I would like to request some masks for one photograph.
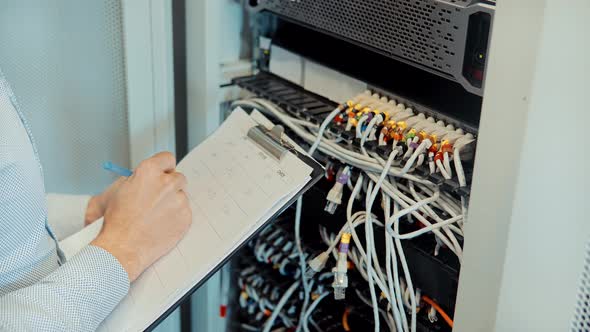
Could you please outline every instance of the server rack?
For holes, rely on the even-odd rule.
[[[494,2],[445,1],[290,1],[249,1],[245,6],[265,19],[257,22],[272,22],[271,28],[262,29],[275,45],[300,55],[306,59],[337,70],[366,83],[371,92],[397,101],[415,110],[475,135],[478,131],[489,39],[494,11]],[[270,72],[268,53],[262,52],[257,62],[258,74],[234,79],[232,83],[257,96],[273,102],[292,116],[320,123],[339,102],[311,92]],[[454,310],[460,266],[456,258],[446,252],[436,256],[432,255],[436,242],[432,239],[407,242],[404,246],[416,284],[452,314]],[[333,226],[346,217],[341,214],[331,215],[323,211],[323,199],[331,186],[327,181],[306,195],[303,229],[304,247],[311,259],[321,248],[322,240],[317,235],[318,224],[329,232],[338,232]],[[348,302],[330,301],[320,307],[319,314],[334,318],[332,323],[326,323],[329,330],[342,323],[336,318],[336,312],[350,314],[351,307],[359,315],[353,321],[358,326],[370,326],[372,317],[366,307],[362,310],[362,296],[354,298],[354,293]],[[235,281],[242,289],[234,289],[233,297],[244,296],[244,276],[239,273],[253,266],[272,271],[272,266],[261,266],[252,250],[261,244],[256,239],[239,256],[233,264]],[[451,329],[442,322],[431,322],[422,312],[417,324],[419,331],[446,331]],[[248,319],[238,302],[234,301],[229,330],[240,330],[244,327],[237,323]],[[430,177],[445,190],[469,197],[469,188],[459,188],[458,183]],[[285,235],[292,234],[292,216],[287,213],[274,227],[280,229]],[[268,271],[267,281],[287,287],[289,278]],[[350,279],[354,288],[363,289],[362,279],[354,274]],[[387,151],[372,143],[368,148],[387,158]],[[404,83],[400,84],[387,75],[388,70],[404,77]],[[332,133],[346,137],[347,132],[332,127]],[[466,163],[467,177],[471,177],[472,163]],[[377,243],[378,250],[384,250],[383,243]]]

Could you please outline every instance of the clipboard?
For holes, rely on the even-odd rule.
[[[297,151],[293,146],[281,139],[284,131],[282,127],[277,125],[269,130],[263,126],[252,127],[247,136],[254,141],[266,154],[274,158],[280,159],[286,153],[292,153],[299,159],[312,168],[311,178],[304,187],[300,190],[254,232],[246,238],[219,263],[204,277],[184,294],[181,298],[172,305],[165,311],[151,324],[144,331],[152,331],[161,323],[204,284],[227,263],[250,241],[254,238],[267,226],[275,220],[286,210],[298,200],[301,196],[315,185],[324,175],[325,170],[319,163],[305,153]]]

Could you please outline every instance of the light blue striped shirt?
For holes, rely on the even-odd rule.
[[[60,211],[49,211],[50,221],[48,218],[47,199],[45,195],[42,170],[31,132],[21,112],[11,89],[0,71],[0,331],[94,331],[130,290],[128,276],[117,260],[108,252],[98,247],[88,246],[67,262],[60,251],[58,241],[83,227],[83,213],[78,216],[79,221],[75,225],[60,219]],[[72,202],[77,202],[80,211],[84,211],[87,199],[73,198]],[[52,200],[68,198],[54,195]]]

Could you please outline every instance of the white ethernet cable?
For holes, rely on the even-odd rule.
[[[356,253],[356,249],[352,249],[354,250],[349,251],[349,257],[358,268],[358,271],[365,280],[369,280],[365,272],[364,273],[362,258],[358,258],[358,256]],[[334,243],[336,240],[336,238],[329,238],[326,233],[325,229],[321,228],[320,232],[325,243],[328,244]],[[387,290],[382,289],[378,282],[376,282],[378,286],[380,286],[381,290],[386,296],[390,303],[395,303],[392,297],[387,296],[388,294]],[[359,216],[359,219],[354,223],[355,227],[364,222],[365,221],[361,219],[364,217],[364,210],[361,216]],[[391,322],[387,321],[389,326],[394,326],[395,322],[392,316],[391,318]],[[358,211],[355,215],[359,215]],[[391,317],[387,317],[383,317],[387,319]],[[378,221],[375,223],[379,225]],[[382,309],[379,310],[383,313]],[[367,300],[366,302],[370,304]],[[394,331],[393,329],[390,330]]]
[[[386,270],[387,278],[392,298],[397,299],[390,304],[394,313],[398,312],[401,317],[401,324],[403,324],[403,330],[398,325],[398,330],[409,331],[407,319],[404,308],[401,295],[401,289],[400,285],[396,251],[394,247],[392,238],[389,235],[387,231],[391,226],[388,222],[392,219],[390,217],[391,201],[389,196],[384,195],[383,201],[384,199],[385,227],[386,231],[384,231],[386,248]]]
[[[296,118],[291,118],[291,122],[292,121],[296,124],[301,126],[308,127],[313,129],[318,128],[319,130],[319,125],[316,124],[309,121],[303,120]]]
[[[339,145],[329,141],[325,141],[320,144],[318,148],[321,151],[342,160],[349,165],[363,169],[367,171],[378,172],[382,171],[381,165],[373,158],[346,149]],[[291,122],[287,116],[275,106],[263,99],[254,99],[257,105],[254,107],[263,107],[270,112],[291,129],[299,136],[303,139],[309,142],[315,142],[317,137],[307,132],[301,127]],[[394,166],[389,173],[393,176],[402,177],[415,182],[430,184],[430,182],[408,174],[399,175],[399,170],[398,172]],[[245,105],[251,107],[251,104],[245,104],[242,102],[234,102],[233,106]]]
[[[411,206],[408,207],[396,213],[392,216],[389,218],[397,219],[401,218],[401,217],[409,214],[439,199],[440,195],[440,191],[435,191],[434,195],[423,200],[417,202]]]
[[[453,157],[458,179],[460,186],[466,186],[466,180],[461,161],[461,156],[460,156],[462,148],[470,144],[475,141],[475,139],[472,134],[467,134],[463,137],[458,139],[455,144],[453,153],[455,157]]]
[[[324,120],[320,128],[315,141],[309,150],[308,153],[311,157],[316,150],[319,146],[321,142],[324,133],[328,126],[332,121],[335,117],[343,111],[343,106],[339,106],[331,112]]]
[[[363,134],[362,133],[362,127],[364,123],[369,117],[369,115],[367,114],[365,115],[364,115],[359,119],[357,124],[356,127],[356,136],[357,138],[361,138]]]
[[[236,106],[242,105],[250,107],[259,108],[260,105],[265,106],[265,110],[270,110],[273,115],[286,124],[292,129],[300,134],[306,135],[306,133],[299,127],[300,121],[295,121],[290,117],[281,112],[274,112],[275,109],[270,104],[264,105],[267,102],[263,100],[258,100],[258,103],[255,103],[247,101],[240,101],[232,106]],[[316,141],[310,150],[310,155],[313,153],[319,144],[326,128],[329,123],[341,110],[335,109],[326,119],[319,129]],[[299,251],[301,276],[304,286],[305,296],[308,301],[309,291],[305,274],[303,272],[305,269],[305,260],[301,248],[300,238],[297,242],[297,247]],[[298,219],[296,215],[296,234],[299,234],[301,207],[302,202],[300,198],[297,203]],[[307,300],[304,303],[303,309],[305,309]],[[301,325],[299,325],[297,330],[299,330]]]
[[[403,240],[412,239],[424,234],[432,231],[436,229],[444,227],[453,223],[457,223],[458,221],[462,220],[463,216],[456,216],[442,222],[428,226],[423,227],[419,230],[404,234],[399,234],[397,231],[389,229],[386,231],[396,239]]]
[[[359,218],[362,215],[366,215],[365,211],[361,211],[354,213],[351,218],[353,221],[351,225],[347,223],[343,226],[339,232],[334,240],[325,240],[329,246],[325,251],[321,253],[313,259],[308,262],[309,268],[307,271],[307,275],[310,279],[314,274],[323,270],[329,258],[330,253],[333,253],[335,259],[338,259],[338,253],[335,249],[340,242],[342,236],[350,227],[355,228],[365,223],[365,219]],[[384,225],[377,220],[374,220],[375,224],[382,226]],[[354,188],[360,189],[361,182],[357,181],[358,187]],[[349,199],[349,204],[353,203],[353,199]]]
[[[338,238],[330,239],[326,236],[323,236],[326,240],[330,247],[325,253],[332,251],[339,264],[334,272],[334,281],[333,285],[336,299],[341,299],[344,293],[345,288],[348,286],[346,282],[346,265],[341,265],[346,262],[339,259],[342,257],[334,248]],[[366,222],[365,217],[365,211],[359,211],[351,217],[352,222],[345,225],[346,229],[354,239],[357,246],[361,245],[358,237],[354,229],[360,225]],[[391,299],[384,285],[385,285],[384,278],[382,278],[375,281],[381,290],[386,294],[388,299]],[[366,279],[366,275],[362,272],[362,264],[354,263],[361,268],[359,270]],[[362,248],[362,247],[358,247],[363,257],[367,256]],[[376,225],[382,226],[384,225],[377,220],[373,220]],[[343,228],[340,233],[341,237],[347,231]],[[320,258],[323,256],[321,255],[315,258]]]
[[[391,324],[391,319],[389,319],[388,314],[383,309],[379,308],[378,310],[384,318],[386,322],[388,322],[389,327],[390,331],[394,332],[398,332],[397,331],[394,325]],[[369,306],[372,306],[371,302],[362,295],[358,289],[355,290],[355,291],[357,295],[362,302]]]
[[[445,179],[447,179],[447,180],[452,178],[452,176],[448,173],[446,169],[440,160],[435,160],[435,163],[438,168],[438,169]]]
[[[430,147],[432,143],[431,142],[430,140],[424,140],[418,147],[411,156],[406,163],[404,167],[400,172],[401,176],[407,173],[410,169],[414,163],[417,157]]]
[[[344,148],[336,144],[335,145],[333,141],[327,140],[321,143],[321,139],[323,135],[323,130],[321,135],[315,135],[315,133],[311,134],[303,130],[304,129],[300,127],[306,125],[303,123],[297,123],[297,121],[292,121],[289,126],[288,120],[292,120],[283,114],[284,118],[282,120],[276,113],[280,113],[276,107],[265,101],[255,101],[259,104],[253,107],[257,107],[261,106],[264,108],[269,109],[272,114],[278,117],[290,127],[292,126],[297,128],[292,128],[298,135],[301,134],[302,138],[309,142],[313,141],[315,146],[323,152],[333,156],[353,166],[357,166],[368,174],[370,178],[375,182],[375,176],[370,173],[376,172],[381,173],[384,169],[382,165],[383,163],[376,159],[369,156],[359,154]],[[383,184],[383,190],[386,194],[394,199],[394,204],[399,205],[407,209],[409,207],[414,203],[415,204],[421,200],[416,196],[412,194],[415,200],[413,200],[399,192],[395,185],[394,185],[387,182]],[[420,189],[423,190],[429,186],[431,184],[427,181],[419,181],[419,178],[414,178],[410,175],[404,174],[411,170],[412,163],[407,163],[411,166],[407,170],[400,172],[396,167],[392,167],[391,170],[385,169],[385,172],[395,177],[402,177],[406,178],[412,182],[409,183],[413,186],[414,182],[425,187]],[[445,226],[450,226],[455,221],[449,220],[444,220],[442,226],[440,220],[443,220],[439,217],[437,224],[433,225],[428,223],[424,218],[420,218],[420,215],[416,213],[412,213],[413,216],[422,222],[427,226],[432,226],[426,231],[424,233],[431,231],[431,230],[435,232],[440,228],[442,228]],[[443,197],[431,204],[442,207],[448,214],[451,210],[453,218],[458,217],[453,215],[457,210],[453,211],[455,207],[453,202],[448,200],[451,198]],[[374,249],[369,248],[367,253],[363,253],[360,246],[359,247],[359,252],[361,252],[361,255],[365,257],[375,257],[373,251]],[[438,238],[439,238],[453,251],[455,243],[453,243],[453,247],[447,243],[445,243],[446,237],[441,234],[437,234]],[[373,277],[376,277],[375,282],[379,286],[381,277],[380,279],[379,275],[380,271],[374,271]],[[394,303],[399,301],[391,301],[392,295],[390,289],[386,289],[388,290],[383,292],[389,297],[390,303]],[[418,164],[420,164],[420,159],[424,160],[424,154],[420,153],[417,158],[418,160]],[[350,224],[356,221],[354,219],[348,218],[347,224]],[[423,211],[427,208],[426,203],[424,206],[416,208]],[[437,127],[437,132],[441,132],[446,129],[448,130],[449,128],[442,129]],[[455,163],[455,167],[457,170],[457,158],[452,158]],[[403,114],[399,116],[401,117],[407,115],[409,115],[404,118],[408,119],[411,115],[407,114]],[[403,195],[401,199],[395,197],[398,193]],[[370,214],[369,218],[369,222],[372,227],[372,217]],[[357,237],[354,242],[357,243],[357,247],[360,244]],[[443,168],[446,172],[447,165],[443,164],[442,170]],[[354,251],[349,254],[353,257],[356,255]],[[461,209],[464,210],[464,204],[461,204]],[[362,261],[361,264],[357,264],[362,270]],[[424,215],[431,215],[430,210],[429,212]],[[325,126],[324,131],[328,124],[324,122]],[[415,302],[417,298],[413,297],[412,298]],[[370,133],[370,130],[367,130],[366,134]],[[450,155],[448,158],[450,165]],[[452,152],[456,153],[457,149]],[[260,105],[264,103],[268,105]],[[460,172],[458,170],[458,178]],[[434,212],[429,208],[427,209],[430,209],[434,215]],[[416,233],[412,235],[418,236]],[[405,235],[400,236],[407,236],[407,234],[403,234]],[[398,231],[395,233],[399,235]],[[458,144],[454,147],[457,148]],[[391,234],[388,236],[393,237]],[[372,270],[372,267],[368,268]],[[386,284],[390,284],[387,281]],[[459,232],[461,231],[457,229]],[[354,239],[354,233],[353,236]]]
[[[354,225],[355,220],[353,220],[351,211],[352,209],[352,204],[353,200],[349,200],[349,205],[347,211],[348,215],[347,220],[348,229],[352,236],[356,249],[358,250],[362,257],[368,257],[363,247],[359,237],[355,230]],[[375,283],[387,297],[388,301],[392,302],[392,297],[391,297],[385,284],[385,279],[382,274],[381,271],[377,271],[377,278],[373,280]],[[357,181],[358,190],[360,190],[360,187],[363,182],[362,176]],[[372,219],[375,224],[379,225],[383,225],[383,223],[380,223],[376,218]],[[358,218],[364,219],[366,215],[365,212],[361,212],[361,214]],[[362,264],[355,262],[356,265],[359,266],[359,271],[362,270]]]
[[[325,127],[320,127],[320,128],[316,136],[306,132],[299,126],[290,121],[290,117],[286,115],[274,105],[266,100],[262,99],[252,99],[256,103],[255,107],[259,107],[262,106],[274,116],[291,128],[297,135],[309,142],[313,142],[313,144],[309,151],[313,153],[319,147],[323,144],[321,134],[325,131],[328,124],[329,124],[326,120],[330,119],[330,121],[338,114],[335,109],[324,121]],[[331,142],[325,142],[328,148],[335,151],[335,153],[339,153],[344,155],[348,154],[352,158],[359,158],[359,159],[367,162],[371,162],[372,158],[366,158],[362,155],[346,149],[338,145]],[[242,101],[231,104],[237,106],[242,105],[253,106],[249,103],[245,104]]]
[[[374,331],[379,332],[380,328],[379,326],[380,321],[379,317],[378,304],[374,287],[374,275],[372,263],[372,256],[370,235],[373,232],[371,227],[372,223],[369,215],[365,223],[366,249],[366,266],[372,305],[373,309],[374,319]],[[372,182],[370,182],[367,191],[367,206],[369,203],[370,199],[369,197],[372,193],[373,186]],[[367,214],[370,214],[369,209],[367,209]]]
[[[361,136],[361,140],[360,145],[361,149],[364,149],[364,144],[368,138],[374,126],[378,123],[382,123],[384,118],[382,114],[378,114],[373,116],[373,117],[367,126],[364,133]]]
[[[448,214],[452,217],[461,216],[463,217],[458,223],[459,227],[455,226],[451,224],[448,225],[449,229],[458,234],[463,236],[463,232],[461,228],[461,221],[465,218],[460,210],[461,208],[457,206],[446,197],[446,194],[440,195],[440,199],[432,204],[433,206],[437,206]],[[433,218],[438,222],[442,222],[442,220],[428,205],[420,209]],[[424,198],[414,189],[414,184],[410,182],[409,185],[409,189],[413,197],[418,201]],[[421,190],[429,195],[433,195],[434,192],[425,187],[419,185]]]
[[[457,141],[454,147],[454,163],[457,174],[457,176],[460,186],[463,187],[467,185],[465,176],[463,168],[461,161],[461,149],[465,146],[472,143],[475,140],[472,134],[468,134]],[[461,197],[461,205],[462,213],[464,216],[463,222],[466,222],[467,216],[467,212],[466,201],[465,197]]]
[[[376,183],[376,187],[367,203],[367,210],[370,211],[377,194],[380,188],[387,173],[387,169],[390,167],[396,152],[392,152],[392,155],[384,167],[384,171],[379,178]],[[416,203],[415,205],[404,210],[398,214],[399,216],[404,215],[416,210],[422,206],[431,202],[437,199],[439,197],[435,196],[435,197],[425,201]],[[367,235],[367,242],[369,242],[374,250],[374,240],[371,236]],[[371,271],[370,266],[371,255],[367,254],[367,263],[369,271]],[[408,162],[410,166],[415,158],[416,154],[414,154]],[[367,229],[366,234],[373,234],[372,229]],[[404,257],[403,259],[402,266],[407,264]],[[419,147],[416,151],[416,153],[421,153]],[[414,317],[412,326],[415,326],[415,317]],[[369,280],[371,281],[371,277],[369,273]],[[366,225],[370,224],[368,221]],[[414,331],[415,327],[411,330]],[[399,247],[398,250],[402,250]],[[403,252],[399,254],[403,255]],[[407,274],[409,277],[409,271]]]
[[[329,192],[327,198],[327,204],[325,208],[325,211],[331,214],[334,214],[337,208],[341,203],[343,192],[344,185],[348,183],[350,175],[350,167],[346,166],[338,172],[337,177],[335,183],[333,187]]]
[[[444,236],[436,227],[433,231],[437,237],[455,253],[461,261],[461,256],[462,250],[458,242],[450,231],[443,229],[449,238],[448,240],[446,236]],[[395,194],[386,191],[392,198],[396,199],[395,195],[399,196],[398,201],[406,208],[416,203],[408,197],[396,189],[394,189]],[[424,224],[428,226],[430,223],[421,215],[413,211],[412,215],[422,222]],[[376,181],[374,175],[367,173],[372,180]],[[389,183],[386,183],[392,188],[396,188]],[[383,165],[383,161],[378,157],[377,158]],[[407,162],[410,163],[411,159]]]
[[[386,181],[383,185],[383,191],[388,195],[396,202],[404,208],[407,208],[411,206],[410,203],[415,204],[415,202],[403,193],[397,189],[394,185]],[[455,245],[444,235],[437,229],[434,229],[433,232],[443,243],[461,259],[461,251],[457,251]],[[415,211],[410,214],[416,218],[422,223],[427,226],[432,225],[425,217]],[[366,174],[374,181],[378,181],[375,175],[368,173]]]
[[[312,313],[320,302],[328,295],[329,295],[329,292],[324,292],[316,298],[305,313],[304,315],[303,330],[306,332],[310,332],[308,325],[310,318],[311,313]]]
[[[445,233],[448,237],[448,239],[452,242],[454,250],[458,257],[461,262],[462,259],[462,249],[456,238],[453,234],[448,227],[442,227],[441,227]],[[424,207],[435,220],[436,222],[440,223],[444,223],[445,226],[447,225],[431,208],[426,205],[424,205]],[[435,193],[438,199],[439,194]],[[433,228],[433,232],[435,229],[439,229],[437,228]],[[460,217],[457,221],[461,219]],[[413,212],[416,210],[412,211]]]
[[[338,145],[328,141],[324,147],[322,147],[323,143],[319,145],[319,149],[326,153],[344,161],[354,166],[371,171],[381,172],[382,168],[375,159],[346,149]],[[256,99],[256,103],[270,111],[299,135],[304,139],[308,141],[315,141],[319,142],[316,137],[306,132],[300,127],[290,122],[289,117],[277,109],[275,106],[264,100]],[[413,181],[421,183],[429,183],[429,182],[407,174],[407,171],[403,172],[396,171],[394,166],[390,172],[390,175],[406,178]],[[234,105],[240,105],[244,103],[239,102],[238,103],[234,103]],[[249,106],[253,106],[250,104],[243,104]]]
[[[280,312],[281,312],[286,303],[295,291],[299,286],[300,282],[297,280],[289,287],[275,307],[271,315],[267,321],[266,321],[262,332],[270,332],[273,325]]]
[[[302,208],[303,201],[301,197],[297,200],[295,222],[296,244],[298,251],[300,264],[301,278],[304,290],[304,301],[301,310],[299,322],[296,331],[299,332],[303,324],[303,320],[305,311],[309,302],[309,298],[311,290],[309,286],[306,274],[306,264],[302,249],[300,232]],[[321,140],[326,129],[333,119],[342,111],[343,107],[339,106],[329,114],[323,122],[318,131],[316,140],[311,147],[308,152],[311,157],[321,142]]]
[[[366,246],[367,274],[369,278],[369,287],[371,294],[371,299],[374,305],[375,332],[379,332],[379,315],[377,301],[373,281],[373,270],[372,263],[374,243],[371,242],[375,239],[371,239],[373,233],[371,212],[372,206],[383,182],[388,173],[388,171],[392,164],[399,150],[393,150],[390,155],[377,182],[376,183],[374,189],[372,183],[370,183],[367,192],[367,208],[365,228]],[[378,265],[378,260],[376,262]]]
[[[453,201],[453,200],[447,193],[443,192],[440,195],[440,200],[436,202],[439,204],[442,210],[453,216],[461,214],[461,209],[460,205]],[[427,195],[433,195],[435,191],[421,184],[417,184],[416,186]],[[413,182],[410,182],[409,189],[404,186],[404,190],[412,192],[415,192],[414,186],[415,186]],[[400,183],[399,187],[402,188],[402,186]]]
[[[404,252],[399,238],[394,240],[395,243],[402,267],[402,268],[411,297],[411,305],[410,312],[411,310],[411,315],[410,332],[416,332],[416,309],[417,305],[412,282]],[[393,220],[394,226],[394,230],[399,234],[399,219],[395,220]],[[398,208],[398,204],[394,200],[394,216],[397,212]]]
[[[444,152],[443,155],[443,167],[444,165],[446,172],[450,175],[451,179],[453,176],[452,167],[451,169],[450,161],[450,157],[448,152]]]
[[[456,217],[458,216],[463,217],[463,215],[459,212],[454,211],[445,201],[444,195],[441,195],[441,197],[438,201],[432,202],[432,206],[436,206],[440,209],[444,210],[452,217]],[[425,206],[419,209],[438,222],[444,222],[429,206]],[[446,226],[452,231],[457,234],[463,236],[463,232],[461,228],[460,224],[463,219],[462,217],[457,223],[459,227],[456,226],[451,223]],[[410,191],[413,197],[418,201],[425,199],[425,197],[418,193],[414,188],[413,183],[410,183]],[[433,191],[426,191],[424,193],[433,194]],[[401,188],[401,184],[399,187]]]
[[[301,331],[303,314],[306,308],[309,301],[309,297],[311,290],[305,273],[306,265],[305,259],[302,248],[301,242],[300,229],[301,225],[302,203],[302,198],[300,197],[297,201],[296,205],[295,226],[295,239],[299,260],[301,281],[302,281],[304,292],[304,300],[301,311],[299,320],[296,331]]]
[[[352,205],[354,198],[358,193],[363,180],[362,175],[358,179],[352,194],[347,208],[348,220],[348,228],[350,232],[351,232],[359,250],[364,257],[374,257],[370,249],[368,253],[363,252],[362,247],[359,247],[360,243],[359,239],[354,230],[353,221],[352,214],[351,216]],[[389,294],[388,289],[384,286],[385,282],[380,279],[386,279],[382,277],[376,279],[375,282],[386,296],[391,303],[393,303],[392,294]],[[369,240],[368,244],[374,247],[374,243]],[[328,256],[325,253],[317,257]],[[368,268],[370,269],[372,265],[368,264]],[[385,174],[387,169],[386,167],[384,172]],[[362,268],[361,264],[357,265]],[[372,272],[369,272],[372,277]],[[370,219],[373,216],[369,216]],[[333,244],[332,246],[329,248],[333,248]],[[373,222],[370,220],[371,224]],[[390,159],[393,160],[393,158]],[[367,223],[364,224],[367,225]]]
[[[347,275],[348,263],[347,259],[349,250],[350,240],[351,235],[347,233],[343,233],[341,237],[339,249],[337,255],[337,261],[336,266],[332,269],[334,280],[332,286],[334,290],[334,300],[341,300],[345,298],[345,293],[348,286],[348,279]]]
[[[360,187],[361,186],[357,185],[361,183],[362,179],[360,179],[361,181],[358,181],[357,184],[356,188],[360,189]],[[368,256],[366,254],[361,252],[361,256],[362,254],[365,258],[366,257]],[[401,256],[399,257],[403,260],[405,260],[405,257]],[[359,264],[358,262],[355,264],[362,267],[362,264]],[[352,197],[354,197],[356,194],[357,193],[353,193]],[[358,239],[355,239],[356,242],[357,240],[357,246],[358,244]],[[359,249],[360,252],[362,250],[360,246]],[[404,262],[402,262],[402,267],[404,264]],[[408,275],[406,277],[409,281],[408,276]],[[413,300],[414,300],[415,303],[415,297]],[[386,293],[388,292],[383,291]],[[377,278],[376,282],[378,280]],[[389,297],[390,299],[392,298],[390,297]],[[354,252],[353,255],[354,257]],[[439,225],[438,227],[440,227]],[[405,265],[407,265],[406,263]],[[352,200],[351,201],[352,203]],[[349,214],[350,216],[350,213]],[[433,228],[434,230],[434,227]]]

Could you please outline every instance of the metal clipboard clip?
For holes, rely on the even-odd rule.
[[[280,161],[288,151],[294,151],[294,148],[283,141],[282,136],[284,132],[284,128],[279,125],[274,126],[271,130],[266,129],[263,125],[257,125],[248,130],[247,136],[271,156]]]

